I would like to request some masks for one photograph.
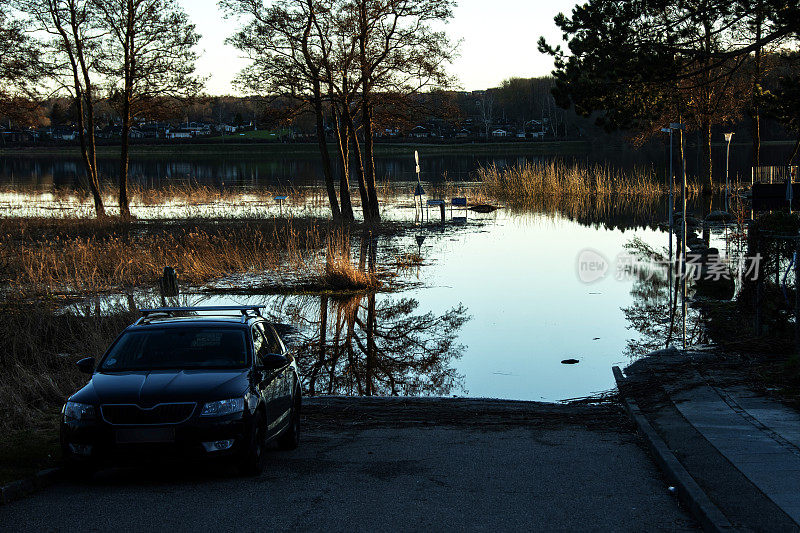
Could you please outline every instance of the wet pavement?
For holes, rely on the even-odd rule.
[[[617,405],[562,405],[474,400],[330,399],[308,401],[303,442],[295,452],[270,452],[266,473],[256,478],[240,478],[224,467],[159,467],[107,470],[87,483],[60,483],[31,497],[5,506],[0,514],[1,530],[116,530],[268,530],[357,531],[548,530],[683,531],[697,528],[693,520],[681,509]]]
[[[733,527],[756,531],[800,531],[800,414],[775,401],[757,394],[746,387],[702,372],[702,361],[709,358],[709,354],[666,350],[636,362],[625,370],[628,378],[624,386],[625,394],[635,399],[644,413],[681,463]]]

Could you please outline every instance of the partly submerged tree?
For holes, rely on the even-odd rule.
[[[101,69],[109,82],[112,101],[116,104],[122,119],[121,160],[119,183],[119,203],[121,217],[130,217],[128,190],[129,138],[133,120],[148,113],[153,105],[160,105],[165,99],[194,97],[202,89],[203,81],[194,75],[196,55],[195,47],[200,37],[177,0],[92,0],[97,9],[100,22],[108,33]]]
[[[315,119],[316,132],[327,193],[334,220],[341,218],[354,220],[349,194],[349,186],[344,182],[340,184],[341,209],[334,185],[332,165],[327,143],[324,109],[326,64],[331,54],[328,33],[331,23],[330,4],[316,0],[285,0],[268,6],[259,1],[245,0],[223,0],[220,4],[232,14],[247,17],[247,23],[228,41],[247,55],[251,62],[240,74],[237,79],[238,83],[249,92],[298,100],[312,109]]]
[[[90,0],[16,0],[16,7],[30,17],[33,28],[51,37],[44,49],[49,74],[57,89],[63,89],[69,93],[74,107],[87,182],[93,197],[97,216],[105,216],[105,210],[100,190],[100,183],[97,166],[95,131],[95,114],[97,62],[103,30],[98,27],[97,14]]]
[[[230,41],[248,54],[253,62],[240,77],[250,89],[301,99],[313,109],[328,194],[333,215],[351,219],[348,172],[351,167],[357,175],[365,221],[376,222],[380,220],[374,161],[374,131],[375,111],[384,94],[410,96],[428,88],[449,86],[452,81],[444,67],[453,58],[454,48],[445,33],[433,27],[452,18],[453,0],[284,0],[268,6],[261,0],[223,0],[219,3],[231,13],[247,18],[244,27]],[[325,114],[332,115],[330,123],[337,141],[337,157],[341,164],[340,191],[341,208],[336,200],[325,123]]]

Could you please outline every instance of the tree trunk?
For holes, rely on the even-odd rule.
[[[99,188],[99,182],[97,177],[94,144],[94,132],[93,119],[90,127],[86,122],[85,117],[88,110],[84,108],[84,97],[77,82],[75,88],[76,94],[75,101],[77,112],[80,144],[82,157],[86,173],[87,181],[93,198],[96,214],[98,218],[105,216],[105,210],[101,194]]]
[[[366,346],[367,350],[366,357],[366,368],[365,377],[366,395],[371,396],[376,394],[374,382],[377,354],[377,348],[375,340],[375,332],[377,323],[375,302],[376,298],[375,292],[370,292],[367,297],[367,315]]]
[[[362,126],[364,137],[364,149],[363,164],[365,171],[365,179],[369,204],[369,222],[380,222],[380,214],[376,187],[374,157],[374,144],[372,134],[372,112],[371,105],[366,98],[362,98],[361,106],[362,114]]]
[[[328,194],[331,210],[334,221],[341,220],[341,213],[333,181],[331,163],[327,145],[327,141],[324,126],[324,119],[321,98],[320,86],[319,82],[315,80],[314,85],[314,92],[315,92],[313,104],[316,118],[316,129],[318,141],[318,145],[321,156],[326,189]]]
[[[121,151],[120,164],[119,191],[119,201],[120,217],[129,219],[131,215],[127,188],[128,188],[129,148],[130,119],[131,119],[129,83],[127,80],[126,85],[125,94],[123,99]]]
[[[760,167],[760,149],[761,145],[760,124],[760,105],[759,107],[761,72],[762,48],[760,45],[756,48],[755,57],[754,74],[752,92],[752,126],[753,148],[753,167]],[[760,41],[762,32],[762,8],[760,0],[756,8],[756,41]]]
[[[348,131],[348,136],[354,147],[353,153],[355,158],[355,169],[358,182],[359,190],[362,206],[363,215],[365,220],[369,220],[369,200],[364,178],[364,172],[362,155],[355,128],[348,105],[344,107],[343,111],[346,122],[346,127]]]
[[[713,189],[712,167],[711,150],[711,130],[710,121],[704,120],[701,126],[702,130],[703,162],[703,194],[713,194]]]
[[[317,377],[319,373],[324,365],[326,357],[327,337],[327,322],[328,300],[328,296],[322,295],[320,298],[320,310],[318,359],[313,368],[309,381],[309,396],[315,395],[316,383]]]
[[[334,130],[337,140],[339,161],[341,166],[339,185],[339,194],[341,202],[341,209],[342,219],[347,222],[354,222],[354,214],[350,195],[349,184],[349,139],[347,135],[347,127],[344,125],[339,112],[334,105]]]
[[[96,162],[94,120],[91,82],[84,58],[83,45],[78,29],[77,15],[73,6],[70,10],[70,27],[75,46],[73,50],[67,30],[60,22],[57,16],[53,14],[53,20],[60,35],[69,59],[73,77],[75,95],[74,100],[77,112],[81,153],[86,173],[87,181],[92,194],[97,217],[105,217],[105,210],[100,191]],[[84,79],[85,89],[81,87],[80,76]]]

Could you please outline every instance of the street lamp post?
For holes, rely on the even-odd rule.
[[[725,133],[724,137],[727,144],[726,155],[726,177],[725,200],[725,211],[727,212],[729,209],[729,167],[730,145],[731,141],[734,134],[733,132],[729,133]]]
[[[679,270],[681,285],[682,325],[682,341],[683,349],[686,350],[686,313],[687,309],[686,302],[687,289],[686,282],[686,262],[685,257],[687,230],[686,218],[687,200],[686,196],[687,190],[687,183],[685,153],[683,127],[683,123],[670,123],[670,129],[679,131],[679,142],[681,146],[682,197],[681,246],[678,251],[681,257],[679,265]]]
[[[673,198],[674,181],[673,166],[673,127],[661,128],[661,132],[669,133],[669,174],[667,179],[667,183],[669,192],[668,213],[669,235],[669,262],[670,266],[669,281],[669,290],[671,295],[672,289],[672,274],[673,240],[673,215],[674,211]]]

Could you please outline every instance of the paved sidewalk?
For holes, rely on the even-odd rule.
[[[627,377],[623,393],[634,398],[644,413],[678,459],[734,527],[763,531],[800,531],[800,414],[776,402],[757,395],[741,385],[725,385],[700,374],[691,363],[705,355],[697,352],[682,353],[675,350],[663,350],[636,362],[625,369]]]

